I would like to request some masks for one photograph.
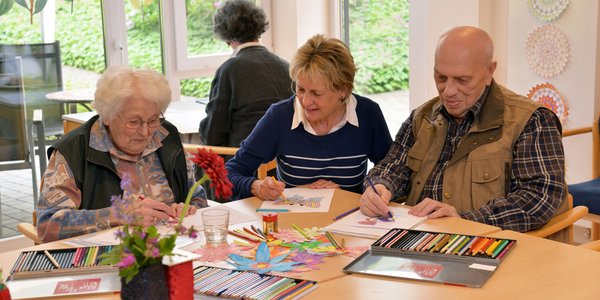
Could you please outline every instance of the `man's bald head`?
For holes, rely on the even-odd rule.
[[[462,52],[465,56],[470,57],[477,62],[487,65],[492,62],[494,49],[493,42],[488,33],[481,29],[471,26],[460,26],[449,30],[440,36],[436,49],[436,60],[440,52],[446,49],[455,53],[458,51]]]
[[[492,83],[496,64],[493,60],[493,43],[489,35],[485,31],[471,26],[455,27],[443,34],[439,39],[435,54],[434,77],[439,95],[442,103],[450,115],[454,117],[457,122],[461,122],[472,107],[483,93],[486,87]]]

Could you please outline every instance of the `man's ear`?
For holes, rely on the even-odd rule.
[[[493,75],[497,66],[497,62],[495,61],[491,61],[487,68],[489,78],[488,79],[487,85],[491,85],[493,79]]]

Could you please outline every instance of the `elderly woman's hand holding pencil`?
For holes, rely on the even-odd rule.
[[[285,184],[279,181],[272,177],[267,177],[263,180],[256,180],[252,183],[251,192],[253,195],[264,200],[274,200],[280,197],[286,199],[283,193],[285,188]]]

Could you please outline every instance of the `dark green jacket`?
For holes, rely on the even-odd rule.
[[[96,115],[78,128],[68,133],[48,149],[48,158],[56,150],[63,154],[74,176],[77,186],[81,191],[81,205],[78,209],[97,209],[111,206],[110,198],[114,195],[122,195],[123,191],[120,187],[120,178],[108,152],[102,152],[89,147],[89,142],[91,127],[100,116]],[[163,146],[157,150],[163,169],[174,195],[175,202],[184,202],[187,191],[187,171],[185,157],[179,134],[175,126],[165,120],[162,126],[168,130],[169,134],[162,142]]]

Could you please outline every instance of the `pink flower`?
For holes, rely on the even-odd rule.
[[[134,264],[136,260],[135,256],[131,253],[127,253],[125,257],[123,257],[121,261],[116,265],[121,268],[126,268],[133,265]]]

